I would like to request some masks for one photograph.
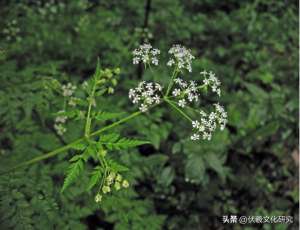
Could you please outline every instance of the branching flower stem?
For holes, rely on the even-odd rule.
[[[174,70],[169,83],[167,89],[165,96],[166,98],[168,96],[174,82],[175,77],[177,76],[179,72],[177,66]]]
[[[179,113],[185,118],[191,122],[193,121],[190,117],[177,106],[176,105],[176,104],[167,97],[164,97],[164,102],[165,100],[167,104],[168,104]]]
[[[85,126],[85,130],[84,137],[78,139],[66,145],[47,153],[27,161],[21,163],[13,167],[6,171],[0,173],[2,175],[13,171],[19,168],[21,168],[41,161],[55,156],[72,148],[76,144],[80,143],[85,140],[91,137],[96,136],[121,124],[125,123],[134,118],[142,114],[142,112],[140,111],[135,112],[128,116],[102,128],[94,132],[90,133],[91,125],[91,115],[92,105],[95,94],[97,83],[97,78],[95,75],[94,81],[95,81],[90,95],[89,96],[89,103],[87,112],[87,116]],[[163,100],[179,113],[185,118],[191,122],[192,122],[192,119],[175,104],[168,96],[173,85],[175,77],[179,74],[178,68],[175,68],[172,75],[166,92],[163,98]],[[153,105],[152,108],[157,105]],[[204,86],[200,86],[201,88]]]
[[[85,137],[88,138],[89,138],[90,133],[91,121],[92,121],[91,118],[91,111],[92,105],[94,98],[95,90],[96,92],[97,79],[94,79],[94,82],[92,90],[91,95],[89,95],[89,102],[87,114],[85,126]]]

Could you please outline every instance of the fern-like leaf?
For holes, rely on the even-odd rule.
[[[79,176],[82,171],[83,171],[84,167],[84,160],[81,158],[79,158],[77,159],[71,163],[68,169],[61,192],[64,192],[66,188],[68,188]]]
[[[102,168],[100,166],[96,166],[98,167],[95,167],[92,173],[92,175],[89,181],[87,188],[87,190],[91,190],[97,183],[98,182],[99,182],[102,175]]]
[[[121,172],[128,171],[128,168],[120,164],[115,161],[110,159],[108,162],[108,164],[112,170],[112,171],[117,172]]]
[[[149,144],[151,142],[140,140],[131,139],[125,138],[119,138],[119,135],[115,134],[107,134],[109,135],[104,135],[100,138],[99,143],[100,144],[104,145],[107,149],[112,150],[116,150],[127,149],[141,145],[145,144]]]

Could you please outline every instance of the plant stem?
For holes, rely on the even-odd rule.
[[[107,164],[104,157],[101,156],[101,162],[103,162],[105,170],[104,172],[104,176],[102,178],[101,182],[99,186],[97,194],[98,192],[99,194],[104,183],[105,178],[106,180],[107,168]]]
[[[0,172],[0,176],[1,175],[14,171],[16,169],[33,164],[34,163],[50,158],[70,149],[71,149],[74,144],[77,144],[85,140],[85,137],[82,137],[64,146],[47,153],[41,156],[36,157],[32,159],[19,164],[6,171],[2,172]],[[89,135],[90,137],[95,136],[106,131],[115,127],[132,119],[140,115],[143,112],[138,111],[120,120],[102,128],[94,132]]]
[[[94,80],[95,81],[93,86],[91,94],[89,96],[89,103],[87,115],[85,127],[85,137],[87,137],[88,138],[90,134],[91,120],[91,116],[90,118],[91,113],[92,103],[94,99],[95,90],[96,90],[97,79],[95,77]]]
[[[0,173],[0,175],[8,173],[15,170],[16,169],[29,165],[30,165],[37,162],[50,158],[56,155],[69,149],[75,144],[79,143],[84,140],[84,138],[80,138],[64,146],[54,150],[41,156],[36,157],[32,159],[19,164],[6,171]]]
[[[90,134],[91,137],[99,134],[114,127],[126,122],[139,115],[143,113],[140,111],[138,111],[118,121],[113,123],[110,125],[103,127],[103,128],[96,131]]]
[[[164,97],[164,100],[173,108],[178,112],[184,117],[191,122],[193,121],[190,117],[179,108],[170,100],[166,97]]]
[[[166,97],[167,97],[172,87],[174,78],[177,76],[178,72],[177,66],[174,70],[169,83],[168,86],[165,96]]]

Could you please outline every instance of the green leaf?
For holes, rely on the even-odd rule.
[[[107,149],[112,150],[117,150],[126,149],[134,147],[145,144],[149,144],[151,142],[141,140],[137,140],[133,139],[123,138],[119,139],[119,135],[117,134],[110,134],[106,135],[103,135],[100,139],[98,143],[104,145]]]
[[[204,176],[205,172],[205,167],[203,159],[201,156],[194,154],[192,156],[191,154],[187,161],[185,168],[185,172],[187,179],[191,180],[192,181],[199,182],[197,183],[201,182]]]
[[[113,160],[109,160],[108,163],[109,167],[110,165],[111,170],[113,170],[115,172],[122,172],[130,170],[126,167],[120,164]]]
[[[254,96],[261,100],[264,99],[266,99],[268,97],[268,93],[266,92],[260,87],[254,84],[245,82],[244,83],[249,92]]]
[[[68,188],[80,175],[84,169],[84,162],[80,157],[78,160],[73,163],[71,163],[68,169],[61,192],[64,192],[66,188]],[[71,159],[72,161],[73,158],[77,157],[76,156]]]
[[[182,149],[182,145],[179,141],[178,143],[175,143],[172,147],[172,152],[173,154],[180,153]]]
[[[68,161],[73,162],[77,161],[82,158],[82,156],[80,155],[76,155],[74,156]]]
[[[87,188],[87,190],[90,190],[97,184],[98,180],[99,182],[102,175],[102,168],[100,166],[96,166],[98,167],[95,167],[92,173],[92,175],[89,181]]]
[[[71,146],[72,149],[78,150],[82,150],[86,148],[86,144],[81,142],[77,143],[76,143]]]
[[[227,172],[226,173],[226,169],[223,165],[223,163],[222,159],[215,154],[213,153],[209,153],[205,155],[204,154],[204,158],[208,166],[215,171],[216,171],[221,178],[222,179],[224,180]]]
[[[100,141],[98,142],[114,142],[118,140],[119,138],[119,134],[114,133],[110,133],[110,134],[103,135],[100,137]]]
[[[272,122],[271,122],[259,129],[254,133],[254,135],[257,139],[262,140],[260,139],[265,138],[274,134],[278,130],[279,126],[278,122],[274,122],[276,121]]]
[[[172,182],[175,176],[175,174],[174,170],[170,167],[165,167],[159,177],[159,178],[158,182],[166,187],[168,187]]]
[[[126,149],[134,147],[145,144],[149,144],[151,142],[146,141],[138,140],[123,138],[114,143],[110,143],[108,144],[108,148],[112,150],[115,149],[119,150],[120,149]]]
[[[90,157],[94,157],[92,158],[97,159],[97,149],[96,144],[92,143],[90,143],[88,147],[85,150],[82,155],[82,158],[86,163]]]

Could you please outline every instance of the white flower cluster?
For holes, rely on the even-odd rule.
[[[57,134],[61,136],[67,131],[65,127],[64,126],[65,122],[67,121],[67,117],[63,115],[60,115],[56,117],[55,120],[54,129],[56,130]],[[57,113],[61,113],[65,111],[60,111]]]
[[[110,172],[108,176],[105,178],[103,187],[102,188],[102,193],[105,194],[111,192],[111,187],[113,186],[116,191],[120,190],[123,186],[123,188],[128,188],[129,186],[129,182],[126,180],[125,179],[123,180],[122,176],[113,172]],[[95,197],[95,202],[97,203],[101,202],[102,198],[102,196],[99,192]]]
[[[190,136],[191,140],[199,140],[201,136],[203,140],[211,140],[212,134],[216,129],[218,124],[220,126],[220,130],[224,130],[225,127],[227,122],[227,114],[224,109],[223,107],[218,104],[214,104],[215,110],[215,111],[208,114],[204,111],[200,111],[200,117],[201,115],[200,121],[196,120],[192,122],[192,126],[195,133]]]
[[[77,87],[71,83],[69,83],[65,85],[62,85],[62,93],[64,97],[71,97],[75,91]]]
[[[129,92],[129,98],[132,102],[134,104],[140,104],[139,109],[140,111],[145,112],[147,111],[149,107],[153,104],[159,104],[161,99],[160,94],[162,90],[161,84],[150,82],[141,81],[135,89],[130,89]]]
[[[203,71],[199,73],[201,74],[206,78],[203,81],[203,83],[207,86],[211,87],[211,88],[213,92],[217,93],[218,96],[222,95],[221,94],[221,88],[220,90],[221,82],[219,80],[212,71],[206,72],[208,71]]]
[[[191,53],[191,51],[183,46],[176,44],[178,45],[173,45],[171,49],[167,52],[169,52],[169,54],[173,55],[166,64],[169,66],[177,65],[175,66],[179,69],[186,69],[190,72],[192,72],[191,61],[195,58]]]
[[[182,107],[183,109],[188,103],[192,103],[193,101],[197,102],[199,99],[199,92],[197,83],[195,81],[191,81],[187,82],[179,78],[177,78],[173,81],[179,86],[172,91],[172,95],[175,97],[179,96],[180,100],[178,102],[178,106]]]
[[[160,54],[160,50],[158,49],[153,49],[151,45],[146,43],[147,44],[140,45],[139,48],[135,49],[133,52],[134,57],[133,58],[133,64],[138,64],[141,62],[145,64],[149,64],[158,65],[158,60],[157,56]]]

